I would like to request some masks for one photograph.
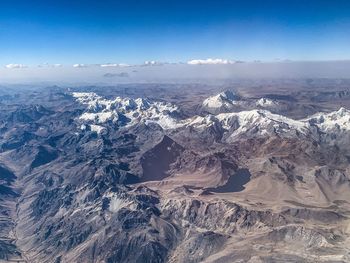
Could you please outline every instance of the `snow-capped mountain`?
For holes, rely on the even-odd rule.
[[[224,129],[228,130],[229,136],[232,139],[238,136],[264,136],[268,135],[291,136],[295,136],[299,134],[304,134],[304,135],[308,133],[308,124],[300,121],[289,118],[276,114],[272,114],[271,112],[264,110],[252,110],[250,111],[244,111],[237,113],[225,113],[217,115],[217,117],[222,125]]]
[[[223,113],[216,115],[209,115],[205,117],[200,117],[200,116],[187,120],[185,126],[190,126],[200,132],[206,132],[204,131],[213,127],[217,130],[222,130],[227,143],[239,137],[261,137],[279,135],[277,136],[291,137],[310,134],[308,122],[295,120],[276,114],[272,114],[271,112],[264,110],[252,110],[250,111],[243,111],[235,113]]]
[[[78,119],[79,126],[83,124],[82,129],[86,129],[86,125],[90,125],[90,130],[100,133],[104,130],[104,125],[108,122],[118,123],[121,126],[130,126],[142,122],[146,124],[155,123],[161,126],[163,130],[167,130],[182,129],[186,127],[191,127],[200,132],[203,132],[208,129],[213,129],[223,134],[227,141],[233,140],[239,137],[247,137],[280,136],[286,137],[305,136],[309,136],[316,138],[321,136],[320,131],[323,134],[340,134],[344,132],[350,131],[350,111],[343,108],[337,111],[329,113],[319,113],[307,118],[299,120],[295,120],[278,114],[274,114],[267,110],[257,109],[244,111],[214,114],[209,114],[205,116],[196,116],[186,119],[178,118],[180,110],[177,106],[169,103],[154,101],[142,98],[134,99],[117,97],[111,100],[106,99],[94,93],[73,93],[72,95],[81,103],[88,106],[86,110]],[[229,91],[225,91],[215,96],[210,97],[203,102],[205,106],[213,109],[225,107],[227,109],[240,101],[240,97],[233,92]],[[276,105],[274,101],[260,99],[259,101],[267,105]]]
[[[267,110],[254,110],[229,113],[221,113],[217,115],[209,115],[205,117],[200,117],[200,116],[187,120],[185,126],[191,126],[199,130],[204,130],[209,127],[218,126],[225,130],[225,137],[231,139],[244,136],[245,137],[270,136],[276,135],[285,137],[304,136],[310,136],[316,139],[326,135],[333,136],[347,134],[350,132],[350,111],[342,108],[340,110],[329,113],[320,113],[301,120],[296,120],[278,114],[274,114]]]
[[[242,97],[234,91],[230,90],[226,90],[218,94],[208,97],[202,103],[201,108],[202,112],[205,112],[213,114],[225,113],[234,112],[244,111],[256,109],[264,109],[269,110],[275,113],[282,111],[284,112],[288,111],[288,108],[291,107],[290,103],[286,101],[278,101],[280,100],[264,97],[258,99],[246,98]]]
[[[209,97],[203,101],[202,105],[202,109],[208,112],[212,113],[216,113],[228,111],[232,110],[239,105],[241,97],[238,95],[233,91],[228,90],[223,92],[222,92],[214,96]]]
[[[337,111],[326,113],[318,113],[304,120],[306,122],[308,122],[313,129],[313,132],[319,136],[320,140],[330,145],[337,145],[339,148],[347,150],[350,149],[348,143],[350,140],[350,111],[344,108],[341,108]]]
[[[273,108],[279,106],[279,102],[278,101],[266,98],[261,98],[257,100],[255,104],[256,104],[257,107],[266,108]]]
[[[179,110],[177,106],[167,103],[155,101],[156,102],[141,98],[134,99],[117,97],[115,99],[111,100],[106,99],[94,93],[83,93],[75,92],[71,94],[79,102],[87,106],[87,110],[78,118],[82,123],[95,125],[94,131],[101,131],[102,129],[97,129],[97,125],[103,126],[104,123],[111,121],[115,123],[119,121],[123,126],[128,125],[132,125],[141,121],[149,123],[152,122],[159,124],[162,128],[167,129],[174,128],[176,125],[176,115],[179,114]]]
[[[311,125],[314,125],[324,132],[328,133],[332,132],[341,131],[350,131],[350,111],[342,107],[337,111],[332,112],[328,113],[318,113],[306,119]]]

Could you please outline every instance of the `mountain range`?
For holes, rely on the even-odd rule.
[[[324,102],[333,99],[314,89],[314,96],[304,96],[309,90],[303,93],[283,95],[266,92],[260,95],[249,96],[240,90],[226,89],[216,93],[203,89],[187,98],[182,90],[164,91],[169,96],[147,96],[143,93],[96,87],[68,88],[51,87],[43,91],[34,90],[11,93],[1,99],[0,128],[0,261],[25,262],[265,262],[349,262],[350,163],[350,111],[339,105],[338,109],[324,109]]]

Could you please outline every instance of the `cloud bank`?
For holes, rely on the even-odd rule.
[[[234,64],[234,61],[229,60],[225,59],[221,59],[217,58],[216,59],[208,58],[206,59],[196,59],[188,61],[187,64],[192,65],[209,65],[226,64]]]
[[[129,77],[129,74],[126,72],[122,72],[120,73],[106,73],[102,76],[106,78],[121,77]]]
[[[205,82],[211,79],[216,81],[219,79],[227,80],[241,78],[340,78],[349,78],[350,74],[350,61],[316,61],[312,62],[251,62],[228,64],[204,64],[200,66],[196,66],[189,64],[165,64],[159,67],[155,66],[137,67],[124,68],[112,67],[100,67],[100,64],[78,64],[75,69],[71,65],[64,65],[61,67],[50,67],[46,66],[40,67],[28,67],[24,69],[10,69],[13,68],[20,68],[24,65],[12,65],[0,67],[0,83],[41,83],[46,81],[52,83],[58,84],[63,83],[80,83],[80,84],[128,82],[132,83],[143,82],[174,82],[181,81],[188,82],[205,80]],[[119,74],[122,72],[128,73],[129,77],[125,74]],[[82,69],[78,67],[87,67]]]
[[[160,66],[165,64],[169,64],[167,63],[160,62],[158,61],[153,60],[149,61],[145,61],[143,65],[144,66]]]
[[[100,67],[106,68],[109,67],[129,67],[130,65],[123,63],[118,63],[120,64],[114,63],[107,63],[105,64],[100,64]]]
[[[54,68],[62,67],[63,65],[58,63],[54,64],[45,63],[43,64],[39,64],[38,66],[39,68],[43,67],[47,67]]]
[[[76,68],[86,68],[89,66],[85,64],[74,64],[73,67]]]
[[[9,69],[16,69],[23,68],[27,68],[27,66],[22,64],[7,64],[5,67]]]

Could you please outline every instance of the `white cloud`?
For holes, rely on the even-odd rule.
[[[129,77],[129,74],[126,72],[122,72],[120,73],[107,73],[102,76],[108,78],[119,77]]]
[[[74,64],[73,67],[76,68],[84,68],[88,67],[88,65],[84,64]]]
[[[26,67],[28,66],[21,64],[9,64],[5,66],[6,68],[11,69],[28,68]]]
[[[44,64],[40,64],[37,66],[41,68],[42,67],[47,67],[56,68],[64,66],[61,64],[56,64],[42,63]]]
[[[122,63],[117,64],[115,63],[109,63],[105,64],[100,64],[100,67],[129,67],[130,65]]]
[[[209,59],[197,59],[188,61],[187,64],[192,65],[203,65],[208,64],[212,65],[223,64],[232,64],[235,62],[230,60],[225,59],[221,59],[217,58],[218,59],[207,58]]]
[[[166,64],[168,63],[166,63],[160,62],[152,60],[153,61],[145,61],[143,65],[144,66],[160,66]]]
[[[155,65],[158,63],[155,61],[145,61],[144,64],[147,65]]]

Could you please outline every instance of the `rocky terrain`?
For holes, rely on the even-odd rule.
[[[96,87],[12,89],[0,89],[0,262],[204,262],[350,262],[350,108],[349,83],[344,80],[275,80],[270,82],[263,80],[226,84],[218,86],[192,84],[124,85],[113,87]]]

